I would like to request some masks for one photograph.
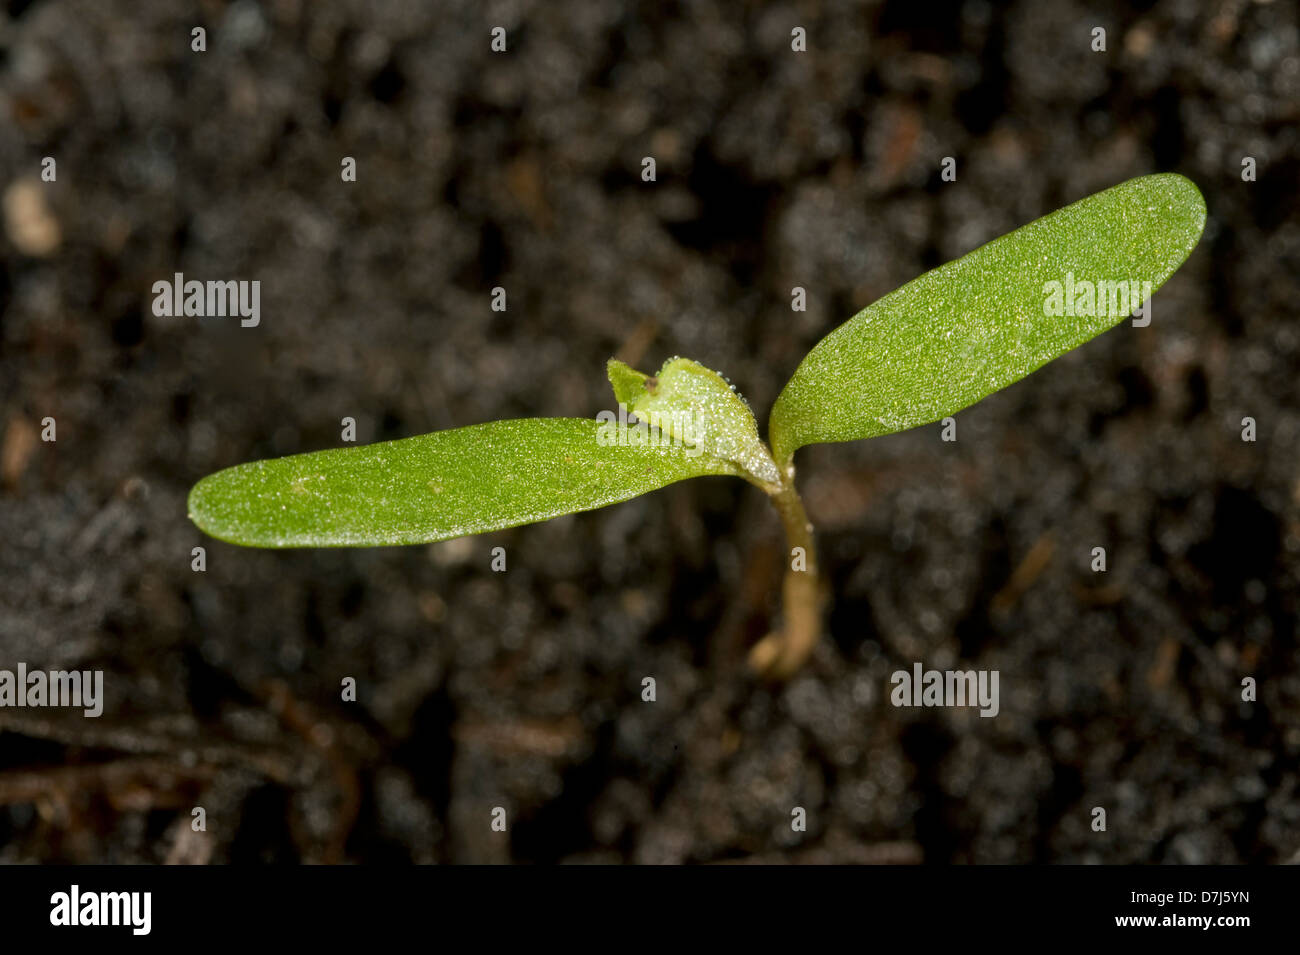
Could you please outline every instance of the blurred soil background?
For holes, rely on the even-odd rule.
[[[1288,862],[1300,852],[1300,429],[1299,10],[1294,2],[992,3],[480,2],[9,0],[0,15],[0,667],[104,669],[106,712],[0,709],[0,862],[136,862]],[[593,416],[613,404],[603,365],[614,354],[650,371],[680,353],[728,374],[761,419],[806,350],[840,321],[918,274],[1083,195],[1154,171],[1179,171],[1200,184],[1210,211],[1203,242],[1155,299],[1150,328],[1126,324],[958,416],[958,442],[941,443],[938,427],[800,452],[800,477],[834,595],[825,639],[807,670],[782,688],[756,684],[743,659],[774,618],[785,543],[761,493],[734,479],[696,480],[596,513],[424,548],[258,552],[208,540],[185,519],[186,490],[202,475],[242,461],[340,445],[340,418],[354,416],[363,443],[512,416]],[[1000,670],[1001,713],[891,707],[889,675],[913,665]],[[261,280],[261,326],[152,315],[150,286],[180,270],[188,278]],[[491,27],[507,28],[508,53],[489,51]],[[41,157],[57,158],[57,183],[39,182]],[[507,548],[508,572],[489,571],[494,546]],[[1108,573],[1089,571],[1095,546],[1107,548]],[[342,157],[356,157],[358,182],[340,181]],[[808,311],[791,313],[792,287],[807,288]],[[494,806],[508,810],[509,832],[490,831]],[[490,311],[492,287],[507,289],[508,312]],[[44,416],[57,418],[57,443],[38,438]],[[190,51],[192,27],[207,29],[207,53]],[[191,548],[207,547],[207,572],[191,571]],[[191,807],[205,807],[207,833],[191,832]],[[1258,181],[1241,181],[1242,156],[1258,160]],[[940,181],[942,157],[957,159],[958,181]],[[1258,680],[1258,702],[1240,702],[1245,676]],[[641,181],[642,157],[657,159],[657,183]],[[791,831],[792,808],[807,809],[808,832]],[[807,53],[791,52],[792,28],[807,30]],[[1107,809],[1107,832],[1091,831],[1092,807]],[[358,702],[340,701],[343,678],[357,680]],[[645,676],[657,679],[657,702],[640,701]],[[1242,442],[1244,416],[1257,420],[1258,441]],[[1106,53],[1091,50],[1093,27],[1106,28]]]

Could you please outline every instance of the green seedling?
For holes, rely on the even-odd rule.
[[[941,420],[1020,379],[1135,313],[1149,316],[1149,298],[1189,256],[1202,232],[1207,211],[1196,185],[1176,174],[1138,177],[1055,211],[913,280],[874,303],[827,335],[806,355],[774,403],[764,443],[749,405],[721,375],[687,358],[673,358],[653,378],[611,359],[607,371],[621,411],[588,419],[566,418],[502,420],[355,448],[327,450],[238,465],[199,480],[188,497],[189,516],[206,533],[234,544],[270,548],[423,544],[510,527],[618,503],[686,478],[725,474],[745,479],[770,496],[785,528],[792,556],[783,584],[783,626],[752,647],[750,663],[765,675],[787,677],[803,663],[819,639],[821,593],[813,533],[795,485],[794,453],[804,445],[875,437]]]

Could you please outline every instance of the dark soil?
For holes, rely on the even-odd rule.
[[[1300,407],[1300,220],[1300,12],[1294,2],[992,3],[514,3],[208,2],[11,1],[0,9],[0,175],[6,198],[0,277],[0,667],[104,669],[107,703],[99,720],[69,710],[0,708],[0,862],[509,861],[1287,862],[1300,852]],[[352,415],[367,442],[510,416],[591,415],[612,405],[603,364],[614,353],[649,371],[679,353],[727,373],[761,416],[807,349],[842,319],[920,273],[1081,196],[1153,171],[1181,171],[1201,186],[1210,214],[1202,244],[1155,299],[1150,328],[1122,326],[958,416],[959,441],[942,443],[938,427],[800,452],[800,477],[835,597],[815,660],[785,687],[765,687],[748,676],[744,653],[773,620],[784,546],[777,518],[755,488],[724,478],[691,481],[610,509],[432,547],[274,552],[245,550],[208,539],[186,520],[186,490],[204,474],[246,460],[340,445],[340,418]],[[150,287],[174,274],[262,281],[261,326],[152,315]],[[892,707],[889,676],[913,663],[1000,671],[1001,713]],[[790,312],[791,287],[808,289],[807,313]],[[39,182],[41,157],[57,158],[57,182]],[[488,49],[495,25],[507,27],[508,53]],[[340,181],[341,157],[356,157],[358,182]],[[208,52],[190,51],[192,27],[208,29]],[[508,572],[489,571],[494,546],[508,549]],[[790,51],[792,27],[807,29],[808,53]],[[39,441],[43,417],[57,419],[57,443]],[[492,287],[508,290],[507,312],[489,310]],[[191,571],[191,548],[207,547],[207,572]],[[642,157],[657,158],[657,183],[641,181]],[[1258,181],[1241,181],[1241,157],[1257,159]],[[1108,572],[1089,570],[1095,546],[1107,548]],[[1092,27],[1106,28],[1108,52],[1091,51]],[[957,159],[957,182],[940,180],[942,157]],[[206,809],[207,833],[190,831],[193,806]],[[643,677],[657,679],[657,702],[641,702]],[[1258,701],[1241,702],[1242,678],[1257,680]],[[356,678],[358,702],[340,700],[343,678]],[[792,808],[806,808],[807,832],[791,831]],[[495,806],[507,809],[508,832],[491,831]]]

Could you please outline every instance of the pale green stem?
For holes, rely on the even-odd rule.
[[[781,519],[786,532],[788,549],[783,587],[783,627],[755,645],[750,655],[750,664],[764,675],[782,679],[787,678],[800,668],[815,648],[821,632],[820,584],[813,532],[801,499],[794,485],[792,466],[781,467],[782,479],[780,484],[765,487]],[[802,560],[798,560],[794,548],[802,549]],[[804,569],[795,569],[796,562]]]

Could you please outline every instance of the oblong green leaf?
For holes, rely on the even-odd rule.
[[[1138,304],[1112,312],[1109,291],[1104,315],[1094,299],[1093,314],[1057,315],[1049,297],[1052,282],[1084,289],[1083,282],[1138,282],[1139,302],[1161,286],[1189,255],[1202,234],[1207,210],[1196,185],[1174,173],[1135,178],[1058,210],[923,275],[888,294],[830,333],[806,356],[775,402],[768,431],[777,461],[784,466],[797,448],[810,443],[856,440],[895,432],[941,419],[1022,378],[1049,361],[1124,320]]]
[[[362,546],[427,543],[539,521],[620,502],[686,478],[735,472],[728,464],[678,446],[624,445],[606,436],[614,433],[593,419],[539,418],[504,420],[359,447],[320,451],[239,465],[205,477],[192,488],[188,501],[189,517],[207,534],[232,543],[255,547]]]

